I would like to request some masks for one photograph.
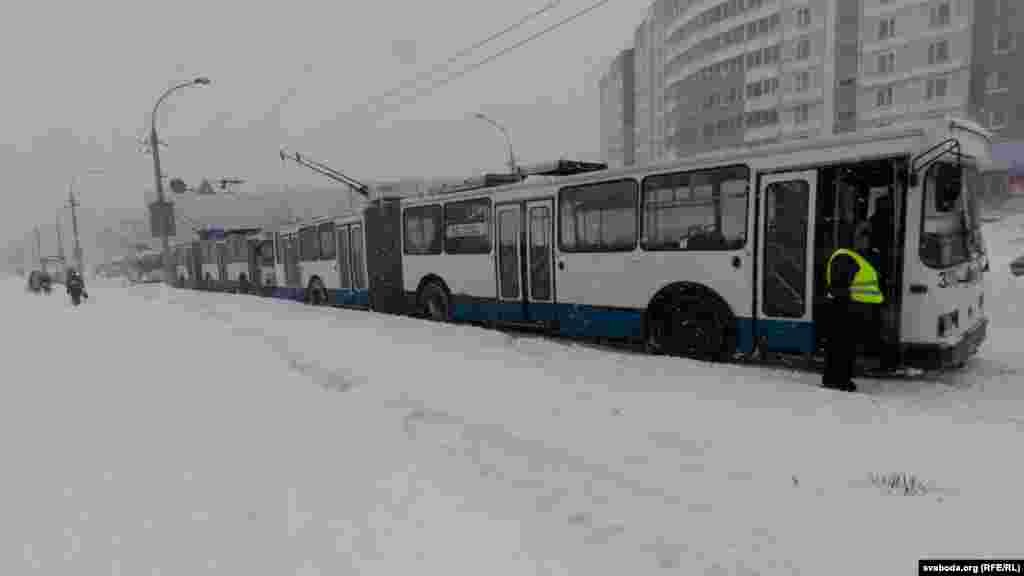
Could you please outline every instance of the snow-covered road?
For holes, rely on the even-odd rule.
[[[0,284],[4,365],[0,423],[3,471],[0,495],[0,573],[91,574],[395,574],[399,573],[496,574],[803,574],[914,573],[917,558],[931,556],[1018,556],[1022,555],[1024,400],[1019,345],[1024,315],[1017,307],[1024,281],[1009,277],[1005,267],[1024,231],[1015,220],[988,227],[993,258],[990,341],[967,370],[936,382],[870,381],[855,396],[818,389],[816,375],[612,352],[472,328],[252,298],[145,287],[93,286],[94,300],[74,310],[58,292],[49,297],[25,294],[20,279]]]

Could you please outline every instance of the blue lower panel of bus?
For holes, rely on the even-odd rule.
[[[755,339],[755,321],[750,318],[738,318],[737,323],[737,350],[746,353],[752,350],[756,339],[764,337],[768,349],[774,352],[797,353],[807,353],[814,352],[816,348],[816,332],[814,322],[801,322],[770,319],[759,319],[756,323],[757,335]]]
[[[504,302],[455,296],[452,313],[454,320],[476,322],[534,322],[557,323],[559,334],[567,337],[639,339],[643,337],[643,309],[620,309],[568,304],[531,303],[527,306],[519,302]],[[765,338],[769,349],[776,352],[800,353],[811,352],[815,349],[815,328],[813,323],[762,319],[756,323],[757,335]],[[755,335],[755,321],[751,318],[737,318],[736,348],[738,352],[747,353],[751,352],[757,339]]]
[[[360,290],[344,289],[328,290],[328,298],[331,305],[336,306],[350,306],[367,307],[369,304],[369,292],[365,289]]]
[[[271,297],[279,299],[297,301],[304,301],[305,290],[301,288],[291,287],[283,287],[279,286],[272,289]]]

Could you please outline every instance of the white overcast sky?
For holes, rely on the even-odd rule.
[[[153,186],[152,160],[141,153],[136,140],[146,134],[149,111],[158,95],[175,82],[199,75],[209,75],[214,85],[177,92],[162,108],[157,130],[170,147],[161,152],[165,172],[195,184],[203,177],[242,177],[249,192],[288,184],[330,184],[298,167],[283,168],[276,151],[284,144],[358,177],[373,179],[419,176],[458,176],[502,168],[506,156],[503,140],[493,128],[467,115],[481,110],[508,126],[519,159],[530,163],[565,155],[599,159],[597,77],[614,54],[631,44],[633,32],[650,4],[645,0],[616,0],[393,113],[357,114],[349,110],[547,4],[547,0],[309,1],[176,0],[172,1],[107,0],[46,2],[11,0],[0,23],[0,59],[3,73],[0,129],[0,165],[5,182],[0,224],[4,241],[21,237],[36,224],[52,225],[56,208],[66,199],[70,176],[91,169],[104,169],[107,175],[85,178],[76,186],[84,209],[96,213],[131,211],[143,217],[144,198]],[[454,66],[455,70],[590,5],[593,0],[563,0],[557,8]]]

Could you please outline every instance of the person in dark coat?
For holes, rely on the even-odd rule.
[[[73,269],[68,269],[66,288],[67,292],[71,297],[73,305],[78,306],[81,302],[82,298],[88,299],[88,295],[85,290],[84,281],[78,272]]]
[[[856,390],[853,378],[859,344],[870,337],[873,313],[872,307],[881,304],[884,300],[879,284],[879,274],[870,261],[854,250],[841,247],[833,253],[826,266],[828,310],[824,323],[826,345],[825,354],[825,364],[822,376],[822,387],[851,392]],[[868,236],[862,235],[858,247],[862,248],[867,244]]]

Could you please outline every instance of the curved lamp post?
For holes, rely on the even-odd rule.
[[[507,144],[509,157],[508,162],[509,171],[514,174],[518,172],[511,140],[508,131],[500,124],[483,113],[478,112],[472,115],[474,118],[482,120],[490,124],[501,132],[505,139]]]
[[[150,145],[153,153],[155,184],[157,195],[157,201],[161,208],[165,210],[166,204],[163,188],[159,155],[159,141],[156,129],[156,123],[159,106],[175,91],[188,87],[209,85],[211,81],[205,77],[197,77],[195,79],[177,84],[166,90],[157,100],[153,108],[151,116]],[[169,284],[173,284],[173,265],[171,258],[169,244],[169,229],[168,223],[162,221],[160,226],[162,254],[164,269],[164,281]]]

